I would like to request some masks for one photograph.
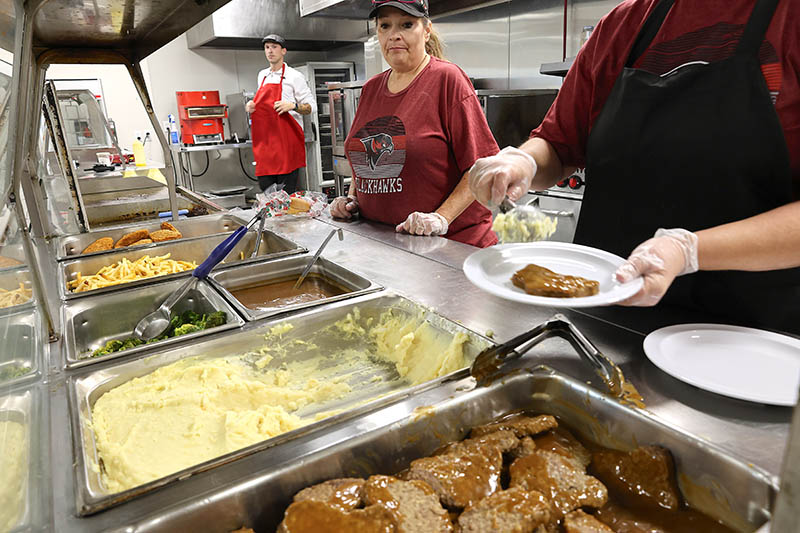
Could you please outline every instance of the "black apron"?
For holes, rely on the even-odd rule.
[[[663,76],[632,68],[635,62],[647,48],[659,30],[675,0],[662,0],[645,22],[631,50],[625,66],[592,129],[587,144],[587,186],[574,242],[601,248],[626,258],[637,245],[651,237],[657,228],[683,228],[694,231],[740,220],[792,202],[792,181],[788,151],[782,129],[759,65],[758,52],[779,0],[757,0],[734,55],[719,62],[683,66]],[[677,278],[663,301],[704,311],[736,323],[800,333],[800,268],[765,272],[720,271],[695,273]]]

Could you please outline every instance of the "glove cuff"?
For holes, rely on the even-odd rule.
[[[684,256],[684,269],[677,275],[683,275],[693,273],[699,271],[698,246],[698,238],[696,234],[684,229],[679,228],[667,229],[659,228],[654,235],[654,237],[661,237],[663,236],[672,238],[679,246]]]
[[[446,218],[442,215],[437,212],[433,212],[432,214],[439,218],[442,224],[442,230],[439,234],[439,235],[443,235],[447,233],[449,230],[449,224]]]

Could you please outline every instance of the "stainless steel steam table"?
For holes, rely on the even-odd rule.
[[[478,333],[492,336],[499,341],[505,340],[551,317],[557,310],[508,302],[485,293],[470,284],[460,270],[463,262],[475,248],[441,238],[400,235],[392,227],[360,221],[348,223],[289,217],[269,220],[267,227],[311,250],[316,249],[334,224],[347,229],[344,241],[332,240],[323,257],[424,305]],[[641,393],[649,410],[668,423],[713,442],[729,452],[772,473],[779,474],[789,429],[792,409],[766,406],[734,400],[699,390],[667,376],[648,361],[641,347],[645,334],[662,325],[703,319],[669,312],[608,308],[599,310],[565,312],[569,319],[620,367]],[[140,517],[156,515],[164,509],[201,505],[206,497],[241,478],[245,464],[228,464],[93,516],[82,518],[76,516],[69,420],[64,382],[77,370],[65,370],[60,342],[49,344],[48,387],[50,392],[51,452],[49,468],[55,531],[157,531],[157,521],[143,527]],[[578,358],[565,340],[550,338],[526,356],[531,365],[546,364],[581,381],[595,381],[592,370]],[[36,243],[44,274],[55,274],[56,263],[45,243]],[[45,275],[49,303],[58,321],[59,298],[54,275]],[[244,221],[250,212],[239,212]],[[64,329],[57,323],[56,332]]]

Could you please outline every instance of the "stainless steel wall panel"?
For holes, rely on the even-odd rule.
[[[542,63],[560,61],[562,57],[563,3],[556,0],[512,0],[510,10],[509,88],[560,88],[562,78],[540,74],[539,70]]]
[[[475,82],[475,86],[503,89],[508,87],[509,57],[509,2],[455,15],[438,18],[434,21],[434,27],[444,40],[446,58],[460,66]]]
[[[210,17],[187,32],[187,41],[191,49],[201,46],[219,46],[236,47],[237,41],[254,44],[258,47],[263,36],[272,33],[281,34],[287,41],[287,47],[292,50],[307,50],[332,48],[338,44],[366,40],[368,27],[366,20],[349,20],[345,19],[333,21],[327,18],[313,17],[301,17],[297,0],[273,0],[269,2],[258,0],[233,0],[215,12]],[[325,42],[329,44],[314,48],[314,42]]]
[[[600,19],[621,2],[614,0],[571,0],[569,4],[567,16],[567,45],[566,49],[567,57],[574,57],[578,52],[580,47],[582,30],[584,26],[596,26]]]

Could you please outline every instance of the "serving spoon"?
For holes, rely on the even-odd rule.
[[[338,233],[338,238],[341,242],[343,239],[343,230],[339,228],[331,231],[319,248],[309,263],[305,268],[293,287],[296,291],[301,285],[320,256],[322,252],[335,233]]]
[[[162,335],[169,328],[172,309],[187,293],[195,287],[198,281],[206,278],[212,269],[224,259],[253,225],[265,216],[265,210],[262,209],[244,226],[238,228],[212,251],[207,258],[201,265],[194,269],[190,278],[167,297],[155,311],[147,315],[139,321],[134,330],[134,336],[140,340],[147,341]]]

